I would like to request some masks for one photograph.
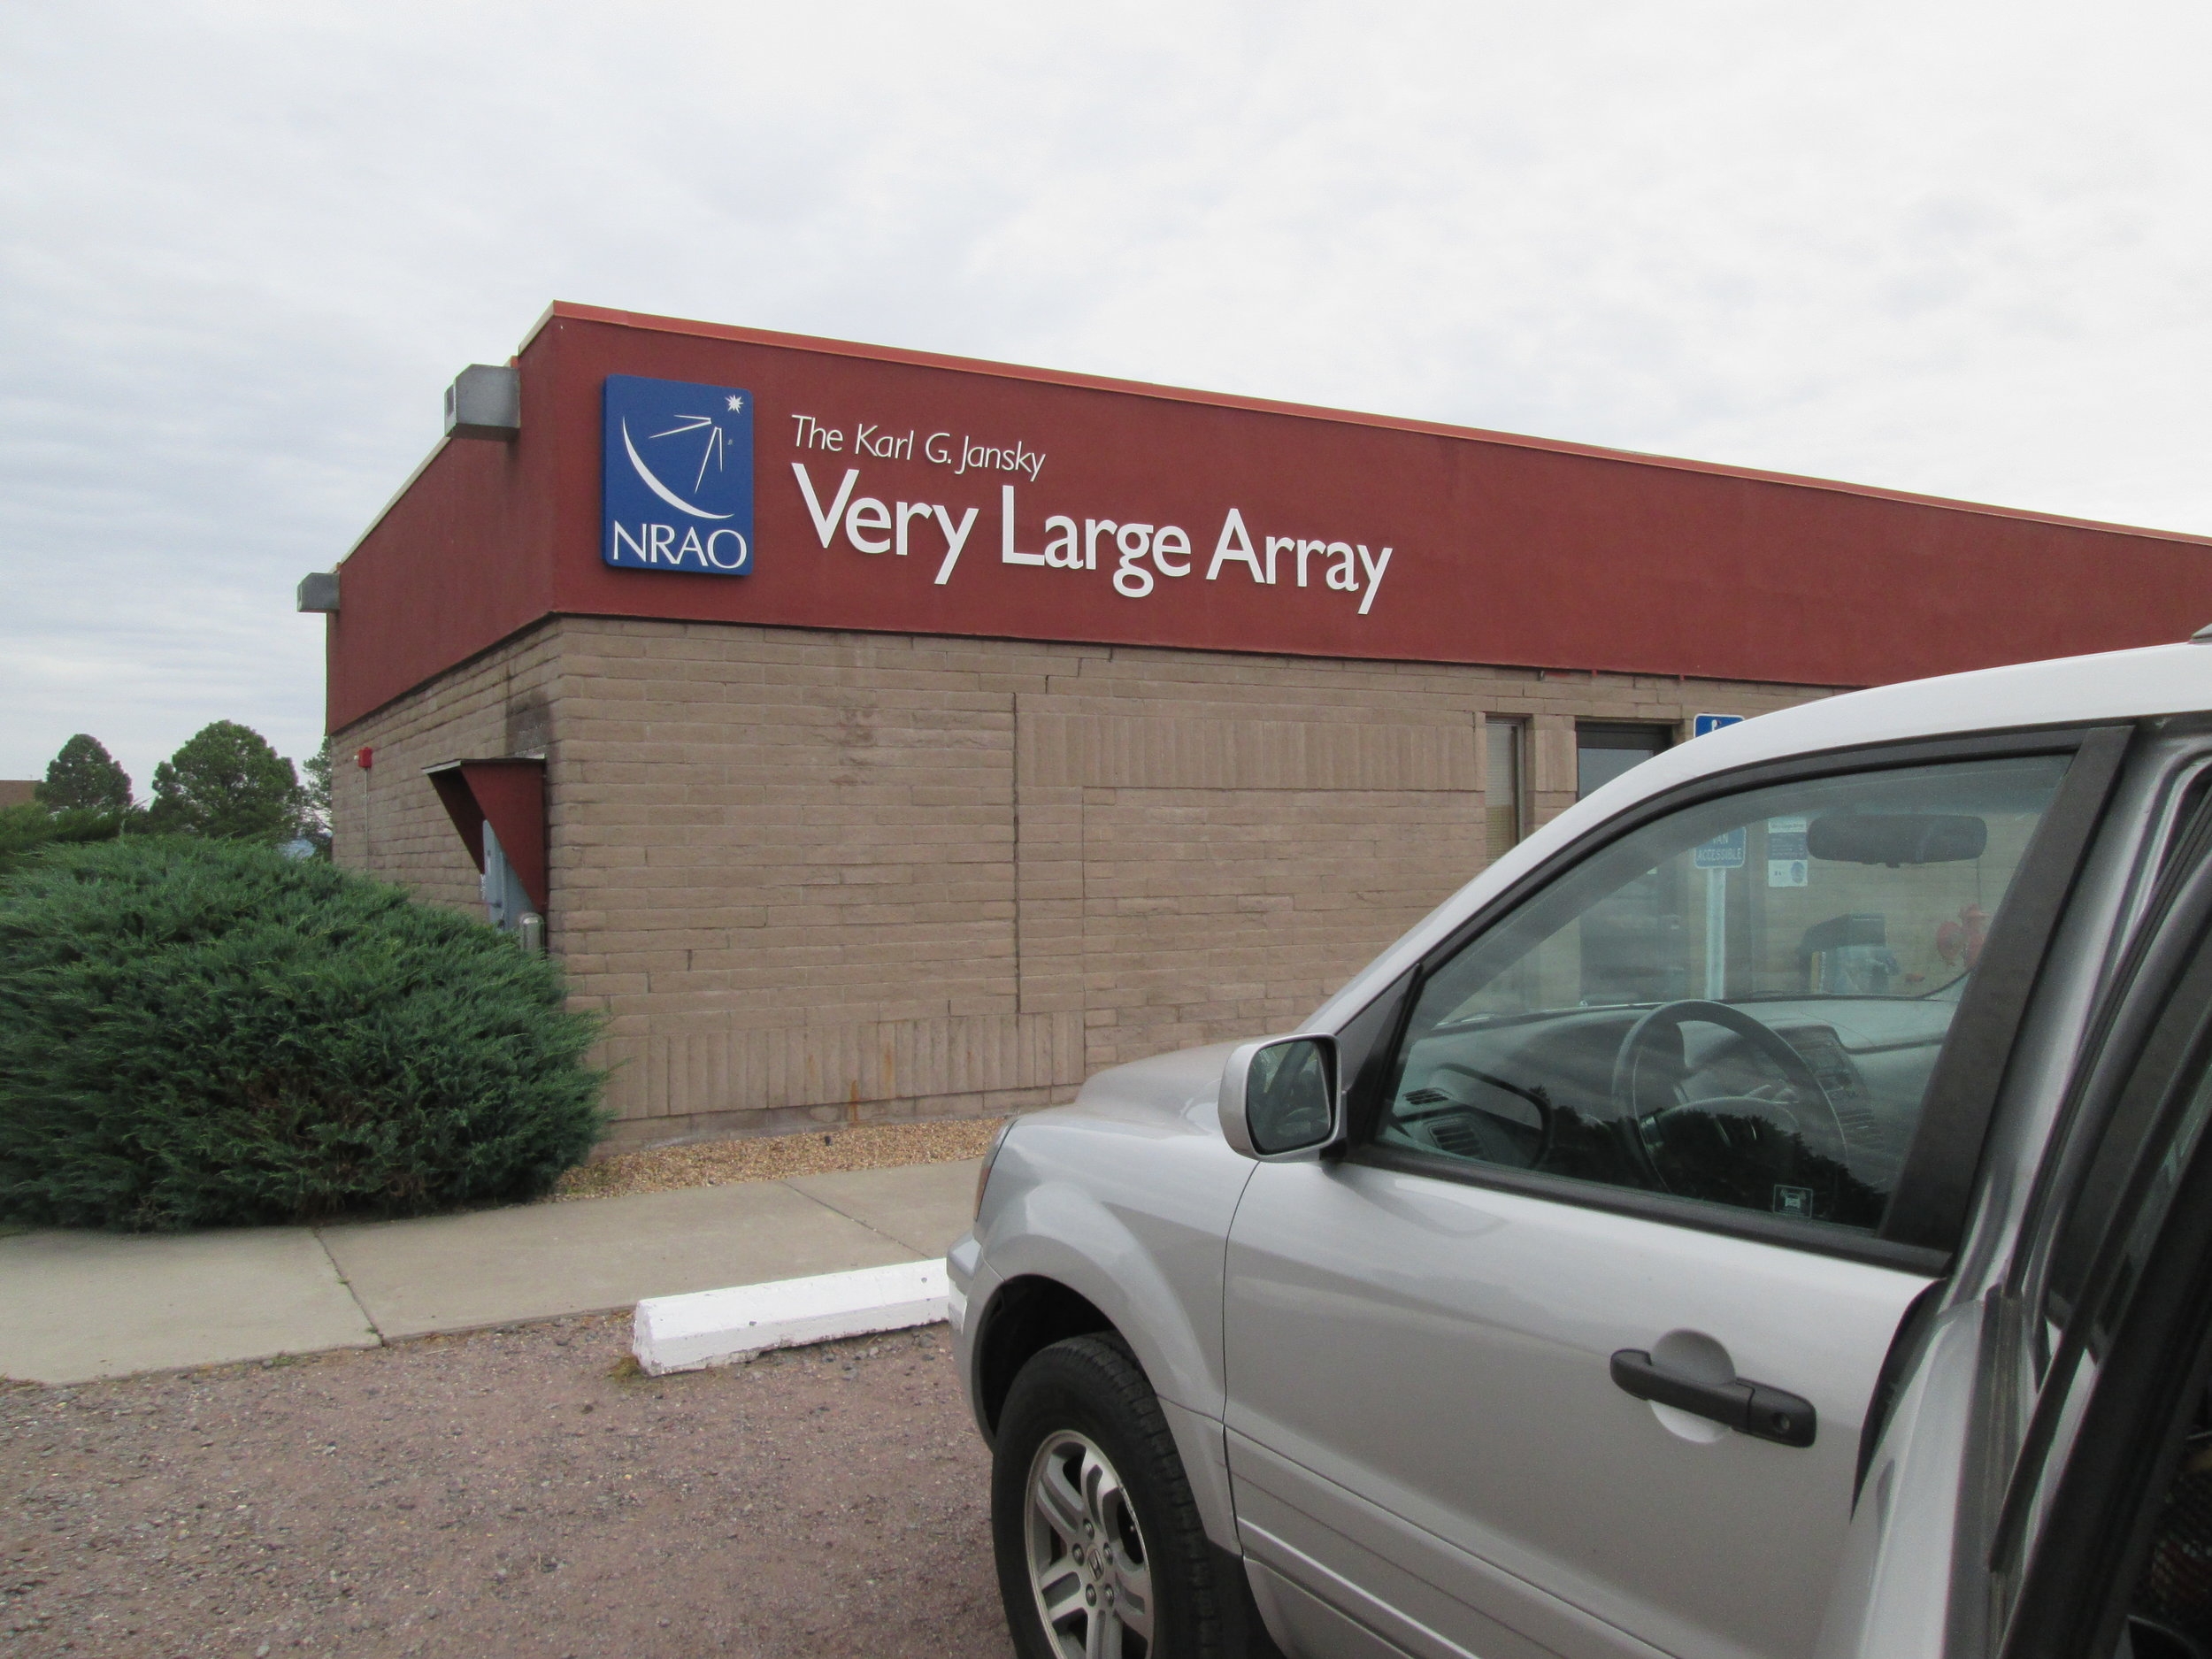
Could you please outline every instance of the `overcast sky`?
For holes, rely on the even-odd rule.
[[[147,792],[153,764],[211,718],[243,719],[296,757],[320,741],[322,623],[292,611],[297,578],[334,565],[438,437],[442,388],[465,364],[504,361],[555,298],[1494,427],[2199,533],[2212,533],[2212,27],[2201,4],[1776,5],[1771,0],[1343,5],[956,5],[101,4],[0,9],[0,777],[35,777],[73,731],[101,736]]]

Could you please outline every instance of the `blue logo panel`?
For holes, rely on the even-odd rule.
[[[741,388],[610,374],[603,389],[603,562],[615,567],[730,576],[748,575],[753,567],[753,395]]]

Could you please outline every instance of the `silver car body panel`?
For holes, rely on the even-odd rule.
[[[1861,1418],[1898,1318],[1928,1280],[1907,1272],[1542,1198],[1356,1164],[1261,1166],[1232,1229],[1225,1310],[1232,1464],[1243,1515],[1266,1493],[1276,1533],[1308,1556],[1332,1561],[1342,1538],[1432,1587],[1425,1622],[1463,1647],[1486,1653],[1502,1629],[1575,1659],[1663,1651],[1724,1656],[1809,1655],[1845,1529]],[[1685,1342],[1719,1345],[1735,1373],[1805,1396],[1820,1414],[1812,1448],[1778,1447],[1630,1397],[1611,1381],[1608,1361],[1616,1349],[1678,1348]],[[1301,1578],[1296,1562],[1270,1559],[1287,1578]]]
[[[1368,1626],[1358,1624],[1257,1562],[1248,1561],[1248,1576],[1263,1620],[1281,1647],[1294,1659],[1403,1659],[1415,1649],[1386,1640]],[[1462,1659],[1464,1650],[1448,1647],[1419,1649],[1423,1659]],[[1502,1648],[1486,1659],[1522,1659],[1522,1655]],[[1348,1594],[1357,1590],[1347,1582]]]
[[[1818,1659],[1892,1659],[1895,1655],[1940,1655],[1944,1650],[1960,1490],[1960,1457],[1973,1415],[1982,1333],[1981,1305],[1970,1302],[1939,1316],[1923,1360],[1898,1398],[1879,1455],[1868,1474],[1838,1566],[1835,1586],[1849,1593],[1831,1594],[1816,1649]]]
[[[953,1248],[955,1289],[968,1298],[967,1316],[955,1339],[958,1363],[976,1401],[977,1335],[991,1296],[1010,1281],[1030,1276],[1052,1280],[1090,1301],[1128,1340],[1167,1414],[1210,1536],[1232,1549],[1237,1540],[1220,1437],[1222,1265],[1231,1217],[1256,1165],[1230,1149],[1221,1137],[1216,1111],[1222,1066],[1231,1046],[1216,1044],[1103,1071],[1087,1082],[1073,1105],[1024,1117],[1007,1135],[993,1167],[973,1235]]]
[[[1330,1659],[1370,1649],[1343,1638],[1344,1631],[1358,1631],[1379,1650],[1412,1655],[1417,1659],[1553,1659],[1559,1654],[1629,1651],[1615,1645],[1592,1648],[1573,1627],[1574,1609],[1560,1603],[1552,1640],[1540,1643],[1517,1631],[1474,1614],[1465,1601],[1402,1564],[1413,1529],[1386,1511],[1362,1504],[1340,1517],[1350,1530],[1316,1534],[1311,1521],[1272,1495],[1289,1470],[1264,1449],[1231,1435],[1240,1474],[1237,1492],[1248,1576],[1257,1588],[1264,1581],[1283,1616],[1268,1620],[1280,1645],[1299,1659]],[[1657,1649],[1636,1648],[1640,1659],[1661,1659]],[[1468,1566],[1480,1571],[1484,1564],[1469,1558]],[[1410,1553],[1425,1554],[1423,1540]]]

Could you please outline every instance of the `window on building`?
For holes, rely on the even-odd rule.
[[[1671,727],[1645,725],[1585,723],[1578,726],[1578,799],[1586,797],[1636,765],[1670,747],[1674,734]]]
[[[1486,751],[1486,808],[1488,858],[1495,859],[1518,842],[1527,828],[1525,743],[1527,726],[1524,720],[1488,716],[1485,723]]]

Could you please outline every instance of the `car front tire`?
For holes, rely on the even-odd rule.
[[[1127,1347],[1115,1335],[1070,1338],[1041,1350],[1022,1368],[1007,1395],[995,1440],[991,1516],[997,1569],[1010,1630],[1022,1659],[1226,1659],[1224,1601],[1194,1500],[1158,1402]]]

